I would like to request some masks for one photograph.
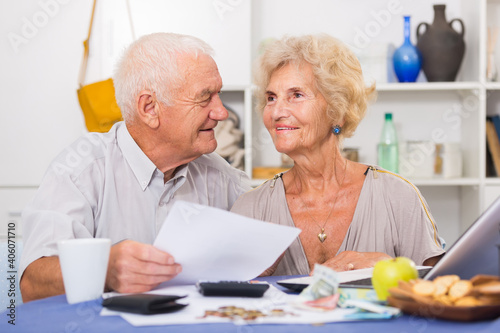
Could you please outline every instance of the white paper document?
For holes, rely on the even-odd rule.
[[[337,272],[339,279],[339,283],[343,283],[371,277],[373,272],[373,268],[368,268],[364,269],[361,269],[349,271]],[[279,281],[284,282],[292,284],[305,285],[309,285],[313,280],[313,276],[305,276],[307,277],[292,278]]]
[[[195,286],[173,286],[154,291],[155,294],[186,295],[187,297],[176,302],[190,305],[177,312],[153,315],[143,315],[113,311],[103,308],[101,315],[119,315],[134,326],[146,326],[192,324],[225,323],[232,322],[236,324],[308,324],[357,320],[349,317],[359,311],[355,309],[342,309],[338,308],[333,311],[321,312],[307,311],[296,308],[290,305],[299,296],[286,294],[271,285],[262,298],[224,297],[204,297],[197,291]],[[237,307],[249,311],[258,311],[263,315],[254,320],[247,322],[240,318],[232,318],[213,315],[207,315],[207,311],[211,313],[216,312],[223,307]],[[277,316],[275,310],[280,311]]]
[[[219,209],[183,201],[176,201],[161,228],[154,243],[156,247],[171,254],[177,263],[182,264],[182,272],[173,279],[161,285],[161,287],[169,285],[194,284],[200,280],[234,280],[241,281],[253,279],[272,265],[300,233],[300,229],[256,220],[233,213]]]
[[[371,278],[373,274],[373,267],[371,268],[360,269],[348,271],[337,272],[339,279],[339,283],[345,283],[358,280],[367,278]],[[307,277],[292,278],[279,281],[284,283],[302,285],[309,285],[313,280],[313,276],[305,276]],[[432,268],[429,266],[417,266],[417,270],[427,269]]]

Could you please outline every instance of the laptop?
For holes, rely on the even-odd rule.
[[[500,196],[486,210],[462,235],[451,247],[434,267],[418,267],[419,277],[427,280],[431,280],[438,276],[451,274],[455,274],[459,276],[463,279],[469,279],[478,274],[496,275],[500,276]],[[373,269],[368,269],[358,270],[357,274],[350,273],[357,271],[344,272],[340,272],[340,287],[345,288],[372,288],[371,281],[371,276]],[[297,278],[281,280],[276,283],[293,291],[300,291],[307,287],[312,280],[312,277]]]

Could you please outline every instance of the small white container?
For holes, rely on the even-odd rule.
[[[460,145],[458,142],[446,142],[448,143],[436,144],[436,164],[435,173],[437,177],[448,178],[457,178],[462,177],[463,172],[463,168],[462,155]]]
[[[434,142],[429,140],[430,141],[408,141],[400,143],[399,148],[399,173],[403,176],[408,178],[429,179],[434,177],[434,167],[436,146]]]
[[[365,80],[367,84],[373,84],[375,80],[376,84],[392,82],[396,81],[392,60],[392,56],[394,52],[394,45],[387,43],[371,43],[365,48],[358,52],[358,58],[360,62]]]

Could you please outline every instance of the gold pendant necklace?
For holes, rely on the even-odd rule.
[[[344,169],[344,175],[340,184],[339,182],[339,188],[337,193],[334,199],[334,202],[330,211],[322,227],[321,227],[310,213],[307,205],[300,195],[300,192],[298,188],[297,183],[295,183],[295,186],[297,190],[298,196],[301,201],[306,209],[307,212],[311,219],[320,227],[321,231],[317,236],[320,242],[323,243],[327,238],[327,234],[325,233],[325,229],[324,229],[327,223],[329,218],[335,207],[337,199],[344,182],[346,176],[347,166],[348,161],[346,158]],[[335,168],[335,176],[336,174],[336,166]]]
[[[322,244],[325,240],[326,240],[327,236],[324,232],[324,228],[321,228],[321,233],[318,234],[318,238]]]

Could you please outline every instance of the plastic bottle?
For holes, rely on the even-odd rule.
[[[397,135],[396,130],[394,124],[392,120],[392,113],[385,113],[385,121],[383,126],[382,133],[378,147],[378,165],[382,168],[393,172],[398,173],[399,155],[399,151]]]

